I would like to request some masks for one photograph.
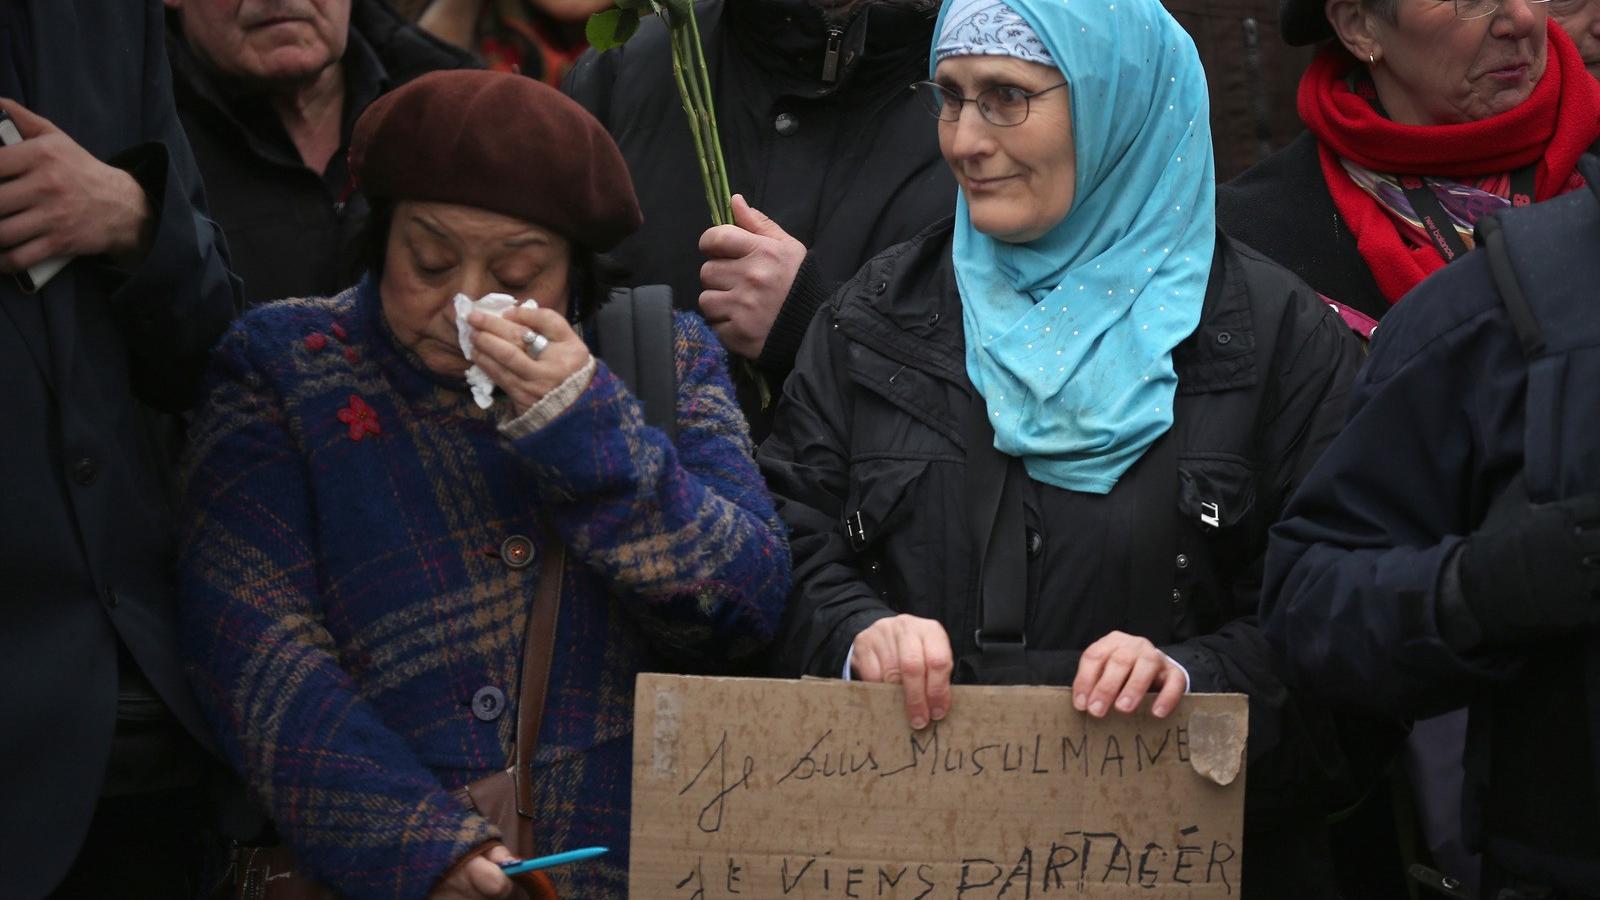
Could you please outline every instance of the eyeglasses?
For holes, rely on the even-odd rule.
[[[972,98],[966,97],[947,87],[931,81],[920,81],[910,87],[922,98],[929,113],[943,122],[958,122],[965,103],[975,103],[984,119],[995,126],[1009,127],[1021,124],[1029,116],[1031,99],[1066,85],[1067,81],[1030,93],[1011,85],[999,85],[985,89]]]
[[[1498,11],[1503,4],[1503,0],[1453,0],[1455,14],[1458,19],[1469,20],[1489,16]],[[1569,13],[1586,4],[1589,0],[1558,0],[1552,8],[1559,14]],[[1531,5],[1551,3],[1551,0],[1524,0]]]

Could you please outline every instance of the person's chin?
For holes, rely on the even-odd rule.
[[[1033,222],[1024,222],[1012,215],[999,215],[993,216],[973,215],[972,222],[974,229],[993,239],[1004,243],[1015,244],[1027,243],[1043,235],[1044,231],[1039,230]]]
[[[966,195],[970,219],[974,229],[991,238],[1011,243],[1021,242],[1015,236],[1022,224],[1017,199],[1006,195],[1012,192],[1003,190],[975,191],[968,189]]]
[[[297,44],[271,48],[257,54],[247,66],[250,75],[255,79],[264,83],[287,84],[300,83],[312,81],[336,61],[326,49],[320,46],[312,47]]]
[[[429,338],[417,343],[412,349],[416,356],[428,370],[438,375],[455,378],[464,378],[467,370],[472,365],[459,350],[459,346],[449,345],[440,340]]]

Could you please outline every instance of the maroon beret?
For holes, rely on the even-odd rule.
[[[639,227],[642,218],[629,172],[614,141],[599,122],[582,107],[553,88],[524,75],[478,70],[447,70],[424,75],[372,102],[356,123],[350,150],[350,169],[359,187],[368,197],[453,203],[493,211],[546,227],[590,250],[607,251]]]

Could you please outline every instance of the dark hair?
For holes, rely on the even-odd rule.
[[[620,283],[620,272],[607,258],[576,243],[572,243],[569,276],[570,301],[567,318],[576,323],[587,319],[607,296],[611,285]],[[391,198],[374,198],[369,201],[369,211],[356,244],[357,275],[368,274],[376,281],[381,279],[386,261],[387,245],[397,203]]]

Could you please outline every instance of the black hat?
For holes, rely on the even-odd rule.
[[[1333,37],[1334,33],[1327,19],[1324,0],[1280,0],[1280,31],[1285,42],[1292,46],[1308,45]]]

